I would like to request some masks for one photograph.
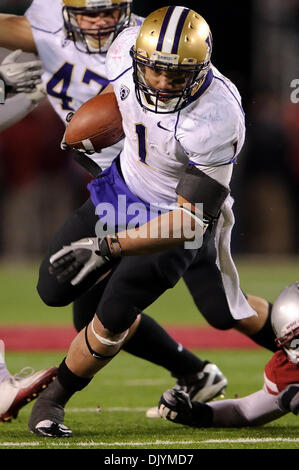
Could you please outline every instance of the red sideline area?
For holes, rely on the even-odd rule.
[[[0,339],[4,340],[6,350],[16,351],[21,350],[67,350],[71,341],[75,337],[76,333],[73,327],[66,326],[58,327],[41,327],[31,326],[33,327],[28,326],[6,327],[0,327]],[[164,326],[169,334],[178,342],[188,348],[199,349],[231,349],[246,348],[250,349],[259,347],[247,337],[234,330],[222,331],[214,329],[210,327],[182,326]]]

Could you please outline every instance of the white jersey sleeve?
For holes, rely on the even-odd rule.
[[[106,58],[106,72],[108,79],[112,82],[118,78],[130,68],[132,68],[132,61],[130,57],[130,48],[134,43],[138,33],[140,26],[135,26],[126,29],[121,33],[117,37],[112,44],[109,49]]]
[[[33,110],[35,106],[32,102],[26,95],[25,93],[20,93],[6,100],[5,104],[0,105],[0,132],[11,126],[20,120],[24,118],[27,114]]]
[[[62,9],[62,4],[61,0],[51,0],[51,3],[47,0],[33,0],[33,1],[29,8],[26,10],[25,15],[30,23],[31,27],[47,31],[53,33],[62,28],[63,24]]]
[[[242,398],[225,400],[212,402],[208,404],[213,410],[213,427],[230,427],[253,426],[265,424],[281,417],[286,413],[282,412],[279,407],[275,396],[271,395],[263,389],[252,394]]]
[[[213,81],[188,113],[180,113],[177,125],[176,137],[179,141],[184,149],[186,154],[192,163],[203,167],[227,165],[234,163],[238,154],[244,143],[245,133],[244,112],[241,105],[241,98],[236,87],[213,66],[210,72],[213,76]]]

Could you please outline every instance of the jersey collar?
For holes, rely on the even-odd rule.
[[[189,104],[193,102],[199,98],[207,89],[210,85],[213,79],[213,73],[212,69],[210,69],[207,74],[202,84],[195,94],[190,98]]]

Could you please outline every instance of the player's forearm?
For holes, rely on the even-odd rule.
[[[213,427],[230,427],[253,426],[261,425],[274,420],[280,417],[284,414],[279,408],[276,397],[267,393],[263,389],[255,393],[239,399],[232,399],[212,402],[208,404],[213,409]]]
[[[0,46],[11,50],[20,49],[27,52],[37,53],[37,49],[34,40],[30,24],[26,17],[22,16],[11,15],[5,14],[0,14]]]
[[[203,233],[202,227],[195,222],[193,218],[184,213],[180,209],[176,209],[153,219],[139,228],[126,230],[118,233],[119,242],[121,249],[122,256],[131,256],[149,254],[165,250],[178,245],[186,241],[194,241],[200,244]]]
[[[0,132],[4,130],[17,122],[27,115],[35,106],[29,98],[25,93],[22,93],[10,98],[2,105],[0,105]]]

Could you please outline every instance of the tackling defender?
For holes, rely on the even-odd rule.
[[[43,0],[34,0],[24,17],[9,15],[0,15],[0,45],[8,48],[23,47],[25,51],[38,53],[43,67],[42,81],[51,104],[65,124],[67,115],[80,107],[84,102],[104,89],[109,83],[105,69],[106,53],[113,40],[120,31],[130,25],[141,24],[142,19],[131,13],[131,1],[112,1],[105,6],[97,0],[63,0],[51,0],[51,13],[48,4]],[[152,319],[141,312],[137,335],[123,347],[126,351],[166,368],[177,380],[179,384],[187,385],[191,397],[206,401],[220,394],[227,384],[227,380],[215,365],[205,360],[201,360],[177,343]],[[106,283],[102,282],[97,288],[79,298],[74,304],[74,321],[78,331],[89,322],[95,311],[94,303],[98,304]],[[86,158],[84,161],[91,172],[100,172],[99,163],[102,168],[108,167],[114,158],[121,150],[123,143],[119,144],[104,150],[99,154],[92,155],[93,160]],[[74,233],[80,239],[83,235],[79,224]],[[1,413],[8,419],[9,411],[3,405]],[[1,402],[7,393],[0,389]],[[63,243],[69,243],[72,239],[63,239]],[[14,36],[8,33],[14,29]]]
[[[94,207],[106,200],[117,209],[118,190],[132,202],[145,203],[145,215],[152,228],[163,229],[165,223],[170,223],[170,238],[148,238],[148,223],[136,231],[130,230],[100,239],[93,237],[96,221],[93,207],[89,201],[68,221],[55,238],[41,267],[38,288],[39,294],[48,305],[65,305],[84,293],[94,285],[102,274],[115,267],[109,278],[93,319],[85,329],[79,333],[71,345],[66,359],[60,365],[57,379],[35,404],[29,422],[29,430],[50,437],[69,437],[72,433],[64,424],[64,406],[72,395],[86,386],[94,374],[108,363],[134,334],[140,320],[140,309],[146,308],[168,288],[173,286],[196,259],[205,279],[197,290],[203,291],[210,288],[214,295],[219,292],[221,305],[232,325],[256,316],[240,289],[238,276],[230,254],[230,235],[233,224],[232,199],[228,196],[233,164],[243,144],[245,131],[243,112],[237,88],[210,64],[211,36],[208,25],[200,15],[184,7],[165,7],[151,14],[140,28],[129,28],[123,31],[114,42],[108,52],[107,69],[124,120],[125,142],[120,156],[99,178],[92,181],[89,187]],[[185,250],[181,244],[186,238],[181,223],[182,211],[186,215],[187,225],[195,223],[204,239],[202,248]],[[166,213],[152,220],[149,205],[167,208]],[[87,238],[74,243],[78,223]],[[195,204],[203,201],[204,213],[198,213]],[[268,338],[264,331],[263,344],[271,344],[273,334]],[[57,249],[68,238],[69,244],[56,253]],[[170,211],[178,197],[179,207]],[[59,279],[67,282],[63,285],[58,283],[53,274]],[[191,203],[191,211],[186,208],[184,202]],[[151,254],[145,261],[143,254]],[[211,268],[207,277],[206,267]]]
[[[226,400],[209,404],[191,401],[188,395],[181,390],[170,389],[163,393],[159,403],[159,410],[161,417],[177,423],[200,428],[205,427],[224,427],[255,426],[265,424],[281,417],[290,412],[296,415],[299,413],[299,281],[286,287],[280,294],[274,303],[272,313],[272,325],[276,338],[278,350],[266,365],[264,376],[265,380],[263,389],[243,398]]]

